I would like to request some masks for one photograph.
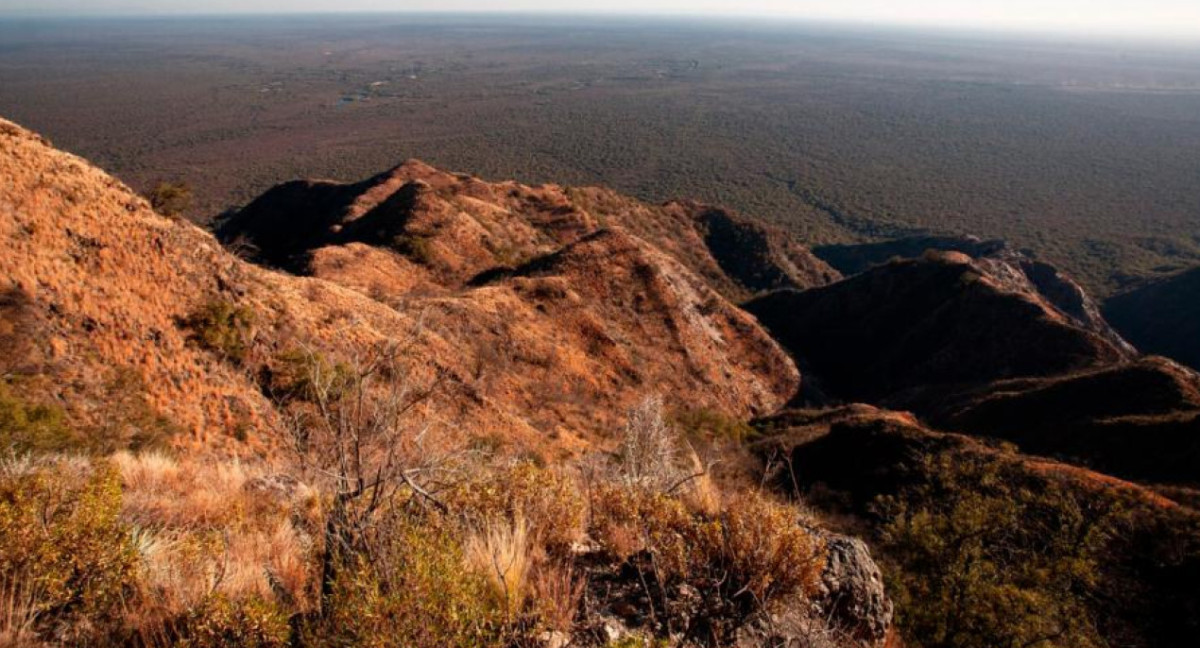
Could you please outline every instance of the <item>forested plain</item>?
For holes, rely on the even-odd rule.
[[[930,232],[1001,238],[1067,269],[1101,297],[1200,261],[1200,50],[1175,45],[855,28],[834,25],[604,18],[395,16],[17,21],[0,22],[0,114],[46,134],[56,145],[90,158],[142,191],[165,181],[191,184],[195,199],[188,216],[201,222],[248,201],[276,183],[302,176],[358,180],[411,157],[490,179],[606,185],[651,201],[693,197],[785,225],[813,246]]]

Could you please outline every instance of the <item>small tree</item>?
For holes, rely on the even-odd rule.
[[[440,376],[428,381],[416,381],[402,364],[409,345],[390,343],[378,345],[334,370],[313,351],[303,351],[311,356],[303,402],[291,404],[290,437],[299,462],[312,481],[323,485],[332,495],[325,530],[325,552],[322,563],[322,602],[327,602],[339,570],[360,558],[372,560],[372,532],[398,501],[418,501],[442,511],[446,508],[436,495],[454,473],[455,452],[430,446],[431,422],[416,415],[417,409],[431,397],[440,382]],[[412,498],[398,497],[404,489],[412,493]]]

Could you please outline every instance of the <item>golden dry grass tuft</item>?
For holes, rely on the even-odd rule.
[[[471,568],[484,575],[500,608],[511,617],[522,609],[529,593],[530,577],[534,559],[528,524],[520,514],[511,520],[495,520],[472,532],[464,543],[465,560]]]

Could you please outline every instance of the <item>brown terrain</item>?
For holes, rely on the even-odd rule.
[[[249,448],[267,449],[275,410],[258,377],[290,349],[313,348],[337,357],[352,356],[379,342],[418,336],[414,371],[442,374],[446,387],[433,405],[447,426],[536,448],[571,448],[614,423],[613,418],[644,393],[663,393],[675,407],[712,408],[742,416],[765,415],[788,400],[800,382],[792,362],[754,320],[727,301],[766,285],[809,286],[837,275],[792,243],[759,255],[708,249],[702,237],[714,221],[743,230],[751,244],[778,234],[697,205],[650,206],[604,191],[489,183],[440,172],[414,161],[364,184],[292,183],[274,190],[242,211],[221,230],[245,254],[312,276],[296,276],[263,270],[232,255],[198,227],[156,216],[140,197],[78,158],[56,151],[35,136],[9,123],[4,124],[5,230],[6,319],[24,322],[22,366],[37,366],[44,398],[68,405],[75,421],[103,421],[117,375],[134,378],[150,409],[188,432],[178,443],[239,451],[234,435],[249,435]],[[253,339],[245,360],[237,367],[192,344],[181,323],[206,304],[228,302],[253,313]]]
[[[1011,254],[988,253],[974,258],[962,252],[929,251],[920,259],[893,260],[836,284],[807,291],[780,291],[753,300],[745,306],[793,353],[809,380],[797,403],[866,402],[916,413],[940,428],[1012,440],[1030,452],[1058,456],[1134,479],[1195,484],[1200,480],[1200,439],[1195,428],[1200,410],[1200,380],[1194,372],[1165,358],[1143,357],[1108,326],[1093,303],[1079,287],[1051,267]]]
[[[1147,352],[1165,355],[1184,363],[1196,369],[1200,369],[1200,269],[1192,269],[1115,296],[1104,303],[1104,315],[1126,338]]]
[[[163,217],[117,180],[12,123],[0,121],[1,338],[5,379],[33,401],[61,406],[75,427],[123,449],[158,435],[185,456],[275,456],[284,440],[280,382],[297,356],[350,364],[384,345],[401,346],[407,371],[382,376],[390,382],[436,385],[420,406],[423,419],[478,445],[506,448],[514,455],[563,461],[613,446],[626,415],[649,395],[661,395],[667,410],[680,416],[704,412],[745,444],[726,449],[733,473],[810,500],[829,514],[827,526],[887,541],[879,506],[938,476],[933,461],[988,464],[1024,493],[1054,491],[1067,513],[1121,508],[1133,512],[1104,544],[1105,563],[1086,582],[1099,633],[1149,647],[1196,630],[1194,575],[1200,567],[1195,487],[1200,484],[1200,377],[1164,357],[1143,356],[1110,328],[1084,290],[1053,267],[989,244],[966,252],[931,250],[915,258],[826,264],[790,235],[712,206],[679,200],[654,206],[604,189],[490,182],[411,161],[357,184],[299,180],[276,187],[219,223],[215,236],[186,221]],[[821,611],[847,623],[855,646],[879,646],[896,639],[881,576],[862,542],[813,528],[825,544]],[[896,550],[885,557],[892,575],[910,567]]]

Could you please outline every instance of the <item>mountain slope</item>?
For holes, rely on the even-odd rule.
[[[1111,298],[1104,303],[1104,315],[1126,338],[1143,351],[1167,356],[1200,370],[1200,267]]]
[[[698,203],[674,202],[655,207],[600,188],[567,188],[556,185],[526,186],[514,182],[488,183],[470,176],[444,172],[414,160],[378,176],[355,184],[307,181],[288,183],[275,187],[220,225],[217,235],[232,246],[248,248],[253,259],[300,273],[321,273],[318,249],[359,243],[394,250],[425,268],[437,284],[452,288],[464,284],[474,275],[498,267],[510,267],[551,252],[600,229],[621,227],[679,261],[728,298],[738,300],[765,289],[821,286],[841,276],[781,232]]]
[[[537,273],[472,287],[465,282],[495,264],[466,243],[485,240],[486,227],[504,221],[500,211],[467,194],[456,199],[498,219],[490,224],[453,210],[424,209],[414,222],[441,223],[464,243],[432,265],[415,262],[410,254],[371,245],[395,205],[407,198],[389,190],[398,186],[411,193],[437,192],[395,177],[374,183],[366,193],[328,198],[350,210],[342,231],[366,242],[331,246],[338,233],[319,237],[324,247],[313,251],[313,266],[336,280],[282,274],[241,261],[193,225],[161,218],[117,180],[5,121],[0,130],[0,167],[7,182],[0,203],[0,230],[6,243],[0,262],[5,294],[0,310],[13,345],[24,357],[7,363],[24,376],[20,388],[35,400],[65,404],[70,420],[89,428],[122,416],[111,410],[133,403],[177,435],[174,443],[235,451],[271,451],[278,422],[269,382],[297,349],[309,349],[338,361],[351,360],[384,343],[409,340],[411,379],[440,384],[429,413],[447,427],[536,449],[579,448],[582,438],[613,430],[627,407],[649,394],[662,393],[674,408],[709,407],[738,416],[767,413],[789,399],[800,379],[791,360],[750,317],[736,309],[685,266],[632,233],[594,228],[594,236]],[[215,309],[246,314],[244,353],[233,360],[199,342],[194,320]],[[583,236],[549,207],[536,212],[547,221],[511,233],[520,254],[551,255],[558,240],[575,241]],[[307,248],[313,234],[273,223],[263,231],[286,232],[286,241],[259,239],[271,249]],[[473,182],[413,164],[405,171],[464,185],[470,191],[490,195]],[[618,295],[636,309],[620,319],[607,301]],[[363,285],[350,280],[356,271],[371,276]],[[425,290],[405,290],[424,281]],[[127,399],[112,398],[118,388]]]
[[[921,259],[899,260],[830,286],[803,291],[779,291],[751,301],[746,305],[818,378],[828,395],[839,399],[874,401],[906,390],[935,385],[978,383],[1023,376],[1046,376],[1125,360],[1133,354],[1100,333],[1083,328],[1019,278],[1019,273],[1004,265],[975,260],[954,252],[928,254]]]

